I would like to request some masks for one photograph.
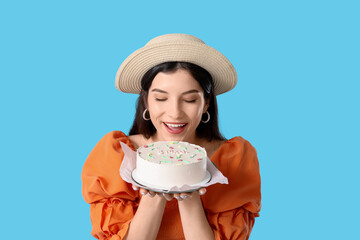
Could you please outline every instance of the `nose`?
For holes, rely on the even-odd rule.
[[[173,120],[180,119],[182,117],[183,113],[182,106],[180,102],[176,100],[174,100],[168,103],[170,104],[168,105],[166,110],[167,114],[170,118],[175,119]]]

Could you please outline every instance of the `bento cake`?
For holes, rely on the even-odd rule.
[[[206,150],[199,146],[187,142],[173,141],[164,141],[160,142],[157,142],[145,145],[137,149],[136,169],[135,170],[137,176],[141,184],[156,186],[160,188],[167,189],[175,186],[180,187],[186,184],[190,185],[198,183],[205,179],[206,171],[206,165],[207,157]]]

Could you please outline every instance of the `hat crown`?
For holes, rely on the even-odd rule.
[[[167,34],[156,37],[150,40],[145,46],[149,46],[155,44],[171,43],[178,42],[190,43],[198,43],[205,44],[202,40],[192,35],[186,34],[178,34],[174,33],[176,34]]]
[[[117,88],[122,92],[137,93],[141,93],[141,81],[145,73],[155,66],[167,62],[188,62],[199,66],[208,71],[212,77],[214,84],[214,94],[218,95],[228,91],[234,88],[237,82],[237,76],[235,68],[225,56],[215,49],[207,45],[200,39],[192,35],[180,33],[173,33],[159,36],[152,39],[143,47],[133,52],[130,56],[126,58],[117,71],[115,83]]]

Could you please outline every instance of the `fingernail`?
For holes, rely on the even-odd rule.
[[[189,196],[185,195],[182,195],[180,197],[183,199],[185,199]]]
[[[165,197],[166,196],[165,193],[163,193],[161,194]]]
[[[134,186],[133,185],[133,190],[136,191],[138,190],[138,187]]]
[[[150,193],[147,194],[151,197],[152,197],[154,196]]]
[[[178,200],[180,199],[178,196],[174,197]]]
[[[204,195],[206,192],[206,190],[200,190],[199,193],[200,195]]]
[[[142,195],[146,195],[146,193],[142,192],[141,193]]]

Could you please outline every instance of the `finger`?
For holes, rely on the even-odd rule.
[[[144,195],[148,194],[148,190],[142,188],[141,187],[139,191],[141,195],[146,196]]]
[[[198,190],[199,195],[204,195],[206,192],[206,188],[202,188]]]
[[[184,199],[182,200],[191,199],[191,194],[187,193],[181,193],[180,196],[180,198]]]
[[[148,195],[151,197],[153,197],[157,194],[156,193],[152,191],[148,191]]]
[[[180,201],[184,200],[180,197],[180,193],[174,193],[173,196],[175,198],[179,201]]]
[[[162,196],[168,201],[171,201],[173,198],[173,194],[163,193],[162,192]]]
[[[134,185],[132,185],[133,190],[135,191],[139,190],[139,187],[138,187]]]

